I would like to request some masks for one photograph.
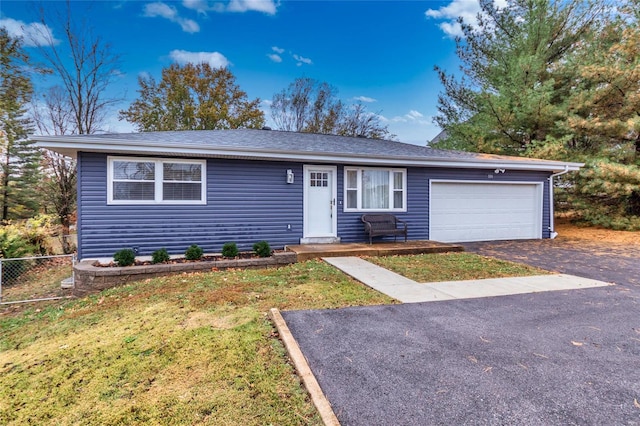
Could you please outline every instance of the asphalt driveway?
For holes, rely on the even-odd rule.
[[[471,243],[464,243],[465,250],[485,255],[528,264],[545,269],[623,285],[640,286],[640,246],[616,243],[610,243],[606,241],[597,242],[585,240],[560,238],[555,240],[507,241]]]
[[[477,244],[467,250],[522,261],[553,270],[618,283],[612,287],[464,300],[318,311],[291,311],[282,313],[342,425],[518,424],[523,425],[619,424],[640,425],[640,297],[638,256],[623,248],[603,246],[596,250],[551,242],[551,248],[542,245],[547,241]]]

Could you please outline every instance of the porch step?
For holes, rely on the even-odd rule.
[[[298,261],[327,257],[362,256],[378,256],[401,255],[432,253],[455,252],[465,251],[461,245],[436,242],[437,241],[416,241],[400,242],[396,243],[392,242],[374,243],[375,244],[361,243],[325,244],[315,244],[289,245],[285,247],[285,251],[294,251],[297,255]]]

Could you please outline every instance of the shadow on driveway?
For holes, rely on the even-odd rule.
[[[600,253],[591,251],[591,258],[580,259],[575,266],[582,274],[573,269],[571,257],[586,254],[577,246],[545,256],[543,247],[537,248],[538,254],[524,248],[532,242],[522,242],[504,246],[505,256],[527,256],[527,262],[544,268],[622,284],[612,287],[463,300],[317,311],[291,311],[282,313],[342,425],[516,424],[521,425],[615,424],[640,425],[640,290],[637,286],[637,274],[630,276],[620,269],[625,256],[618,256],[618,267],[611,267],[604,258],[599,262],[593,261]],[[478,244],[473,250],[485,254],[499,249]],[[522,252],[513,249],[521,244]]]

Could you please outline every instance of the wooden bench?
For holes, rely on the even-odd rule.
[[[370,243],[372,245],[372,238],[376,236],[387,236],[394,235],[394,241],[396,241],[398,235],[404,235],[405,243],[407,240],[407,223],[397,218],[391,214],[367,214],[362,215],[361,219],[364,224],[365,233],[369,235]]]

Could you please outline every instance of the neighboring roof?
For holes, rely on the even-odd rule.
[[[448,132],[445,130],[443,130],[435,136],[429,143],[429,144],[433,144],[439,142],[448,138]]]
[[[506,168],[524,170],[537,170],[557,172],[568,170],[578,170],[583,164],[443,150],[392,141],[365,138],[268,130],[236,129],[230,130],[178,131],[83,135],[61,136],[30,136],[36,145],[75,158],[78,152],[99,152],[124,155],[160,155],[164,156],[233,158],[354,164],[435,167],[487,168]]]

